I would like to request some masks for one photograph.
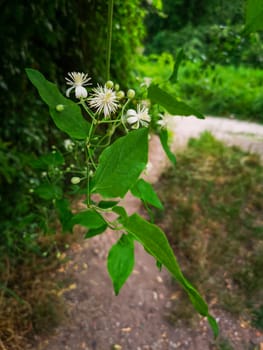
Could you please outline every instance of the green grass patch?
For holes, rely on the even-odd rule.
[[[205,131],[199,139],[190,139],[188,148],[182,153],[177,155],[177,165],[162,176],[157,186],[159,195],[165,206],[165,211],[156,212],[157,224],[164,229],[183,269],[185,274],[212,306],[227,310],[234,315],[240,315],[252,321],[257,326],[262,325],[262,293],[263,277],[262,273],[263,259],[263,169],[258,156],[246,153],[236,148],[229,148],[218,141],[209,133]],[[174,322],[178,319],[192,320],[192,308],[176,286],[172,311],[169,317]]]
[[[166,89],[168,92],[177,96],[193,107],[200,110],[202,113],[223,116],[231,116],[240,119],[253,120],[263,122],[263,70],[251,68],[241,66],[237,67],[216,65],[204,67],[201,62],[184,61],[179,68],[178,80],[178,84],[172,84],[168,81],[173,69],[173,57],[167,53],[159,56],[158,55],[142,56],[139,60],[137,67],[137,72],[140,77],[151,77],[155,83],[162,83],[162,87]]]

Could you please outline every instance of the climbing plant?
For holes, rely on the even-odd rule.
[[[92,87],[92,77],[83,72],[69,72],[65,83],[69,85],[64,98],[55,84],[49,82],[38,70],[26,69],[27,75],[42,99],[48,105],[50,115],[58,129],[69,136],[67,146],[68,150],[75,150],[75,164],[64,169],[65,159],[59,149],[54,151],[46,158],[41,158],[36,162],[38,166],[46,169],[44,182],[33,190],[40,198],[52,200],[58,211],[63,229],[71,231],[76,224],[87,228],[86,239],[104,233],[107,228],[121,232],[121,237],[110,249],[108,257],[108,270],[116,296],[134,268],[134,240],[142,244],[147,252],[155,258],[158,268],[166,267],[187,293],[196,310],[203,316],[207,318],[215,335],[219,334],[217,323],[209,312],[207,304],[183,274],[163,231],[152,222],[145,219],[136,213],[129,216],[124,208],[119,202],[129,191],[136,197],[140,198],[147,208],[151,205],[162,209],[162,204],[151,185],[143,179],[142,174],[148,164],[148,146],[150,131],[156,130],[167,155],[174,163],[175,160],[169,148],[165,118],[165,110],[172,115],[195,115],[199,118],[203,118],[202,114],[196,111],[183,102],[176,99],[156,85],[146,85],[139,96],[132,88],[125,92],[120,89],[120,84],[109,80],[110,74],[111,42],[113,6],[113,0],[110,0],[108,8],[108,27],[106,61],[106,81],[96,87]],[[67,200],[58,184],[58,174],[49,174],[49,168],[52,163],[56,165],[60,174],[64,172],[72,174],[70,183],[85,194],[85,209],[73,215]],[[175,80],[178,66],[177,62],[171,78]],[[73,92],[75,101],[68,99]],[[108,216],[109,213],[113,214],[113,218]]]

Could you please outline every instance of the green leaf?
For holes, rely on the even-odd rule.
[[[178,100],[156,85],[151,85],[148,89],[148,98],[153,102],[151,103],[156,103],[162,106],[172,115],[189,116],[193,115],[197,117],[197,118],[204,119],[204,118],[203,114],[189,106],[183,102]]]
[[[66,133],[71,137],[77,139],[85,139],[88,135],[90,124],[83,118],[80,107],[75,103],[69,99],[65,98],[59,91],[56,85],[48,81],[41,73],[36,70],[32,69],[25,69],[28,77],[32,83],[37,89],[41,98],[49,107],[50,114],[54,122],[58,128],[62,131]],[[63,109],[59,111],[55,108],[59,105],[63,105]]]
[[[131,132],[115,141],[112,145],[103,151],[99,159],[99,164],[94,176],[92,183],[92,193],[99,193],[103,196],[108,198],[123,197],[134,184],[146,166],[148,157],[148,129],[142,128]]]
[[[108,226],[105,222],[105,224],[97,228],[90,229],[85,235],[84,238],[87,239],[98,235],[102,233],[107,229]]]
[[[177,82],[178,78],[178,71],[180,64],[184,57],[184,50],[182,49],[180,49],[176,56],[176,62],[175,60],[173,71],[169,79],[170,82],[175,83]]]
[[[219,333],[219,327],[217,323],[217,322],[214,317],[213,317],[209,314],[207,317],[208,323],[209,323],[212,330],[213,330],[214,336],[215,338],[218,337]]]
[[[163,209],[163,206],[152,186],[151,184],[142,179],[139,179],[131,189],[131,193],[136,197],[139,198],[143,201],[156,207],[156,208]]]
[[[176,258],[163,231],[157,226],[150,223],[142,218],[138,214],[134,214],[125,220],[121,221],[125,229],[137,239],[151,255],[168,269],[185,290],[194,306],[199,313],[204,316],[209,317],[210,321],[209,321],[215,335],[219,334],[217,324],[213,317],[208,312],[208,306],[197,291],[184,276],[181,271]]]
[[[157,259],[156,261],[156,265],[160,272],[162,269],[162,263],[160,263]]]
[[[60,165],[64,164],[64,158],[61,153],[57,151],[54,151],[50,153],[42,156],[35,160],[31,162],[31,166],[36,169],[40,169],[45,170],[49,168],[56,167],[60,166]]]
[[[157,10],[161,11],[163,7],[163,1],[161,0],[152,0],[152,4]]]
[[[116,206],[112,208],[112,211],[119,215],[120,218],[124,219],[128,217],[126,210],[122,207],[120,206]]]
[[[164,129],[159,132],[159,136],[163,149],[165,152],[168,158],[172,163],[174,166],[176,163],[176,158],[174,154],[172,153],[168,144],[168,131]]]
[[[44,183],[40,185],[33,191],[39,196],[39,197],[46,200],[59,199],[62,197],[62,192],[61,188],[53,184],[48,183]]]
[[[109,252],[107,264],[109,274],[112,279],[114,290],[117,296],[121,288],[131,273],[133,269],[134,265],[134,245],[133,238],[129,235],[123,234],[116,244],[112,246],[111,250]]]
[[[74,225],[78,224],[80,225],[90,229],[95,229],[100,228],[106,224],[105,220],[103,218],[99,213],[92,209],[88,209],[90,210],[83,211],[79,213],[74,215],[71,221],[73,226]]]
[[[73,215],[70,209],[70,205],[68,200],[64,198],[56,201],[56,206],[59,216],[60,221],[62,225],[63,231],[64,232],[71,232],[72,230],[72,219]]]
[[[263,30],[263,0],[247,0],[246,4],[245,17],[245,24],[244,33],[247,34],[258,31]]]
[[[104,209],[112,208],[112,207],[116,206],[117,203],[118,205],[118,201],[101,201],[98,203],[98,207]]]

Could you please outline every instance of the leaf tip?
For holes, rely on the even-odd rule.
[[[219,333],[219,327],[217,322],[215,318],[209,314],[208,313],[207,319],[210,326],[213,332],[214,338],[216,339],[218,337]]]

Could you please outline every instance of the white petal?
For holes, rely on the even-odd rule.
[[[80,86],[77,86],[75,90],[75,94],[76,98],[86,98],[87,96],[87,91],[84,87]]]
[[[74,90],[74,86],[70,87],[70,88],[66,90],[66,96],[69,97],[70,93],[72,90],[73,88]]]
[[[137,122],[138,122],[138,117],[136,116],[132,116],[134,117],[129,117],[128,116],[127,121],[129,124],[133,124]]]
[[[137,114],[137,112],[135,110],[131,109],[129,109],[126,114],[128,118],[129,117],[132,116],[136,116]]]

